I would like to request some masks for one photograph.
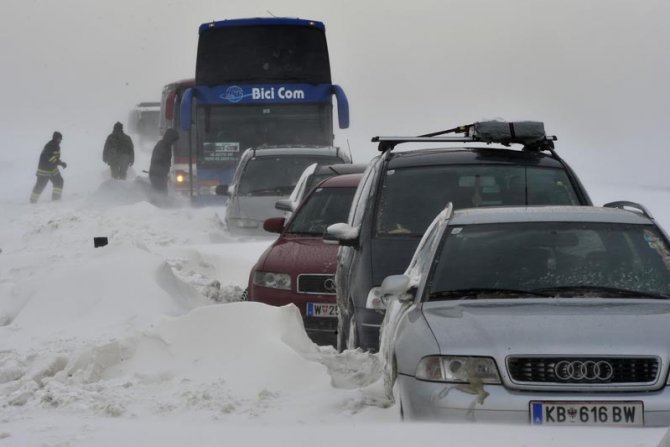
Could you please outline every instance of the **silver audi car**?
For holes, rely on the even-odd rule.
[[[380,288],[369,293],[367,306],[372,309],[387,309],[381,335],[380,353],[385,359],[385,388],[404,418],[421,420],[511,422],[526,424],[656,426],[670,426],[670,246],[669,239],[644,207],[630,202],[614,202],[603,207],[546,207],[469,209],[452,212],[451,206],[442,211],[427,230],[405,274],[387,277]]]

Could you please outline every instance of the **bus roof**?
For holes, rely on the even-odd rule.
[[[236,27],[251,26],[296,26],[315,27],[325,33],[325,26],[322,22],[318,21],[295,18],[282,18],[272,17],[270,18],[257,18],[231,19],[219,21],[215,21],[202,24],[199,28],[199,33],[214,28]]]

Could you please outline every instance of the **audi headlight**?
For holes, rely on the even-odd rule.
[[[422,358],[416,369],[416,378],[420,380],[454,383],[468,383],[479,382],[487,384],[500,384],[501,382],[495,362],[492,358],[482,357],[431,356]]]
[[[253,284],[259,286],[263,287],[287,290],[291,290],[291,278],[289,274],[281,273],[276,273],[255,271],[253,277]]]
[[[236,226],[240,228],[255,228],[259,227],[259,222],[255,220],[251,219],[243,218],[231,218],[230,221]]]

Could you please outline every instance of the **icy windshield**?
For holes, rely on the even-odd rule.
[[[317,188],[308,198],[306,202],[299,209],[290,223],[286,232],[290,234],[299,234],[322,235],[328,226],[335,223],[346,221],[355,191],[355,188]]]
[[[393,236],[422,236],[432,219],[451,201],[456,209],[462,208],[494,206],[533,205],[578,205],[579,201],[566,172],[561,169],[504,165],[450,165],[404,168],[387,171],[384,181],[378,205],[376,227],[378,235]]]
[[[670,297],[670,250],[666,241],[653,226],[606,223],[514,223],[449,227],[432,276],[430,294],[439,299],[449,298],[448,292],[461,291],[451,298],[461,297],[468,291],[526,291],[548,296],[591,296],[595,297],[652,295]]]
[[[342,163],[340,158],[311,155],[278,155],[276,156],[266,156],[251,158],[245,167],[241,177],[238,191],[239,195],[257,195],[288,196],[292,191],[305,168],[313,163],[326,164]]]

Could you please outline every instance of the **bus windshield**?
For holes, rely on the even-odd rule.
[[[198,136],[200,143],[199,158],[202,163],[226,161],[226,157],[214,156],[211,151],[221,154],[228,154],[228,159],[238,158],[242,151],[250,147],[259,147],[265,145],[330,145],[332,141],[332,104],[302,104],[247,106],[243,107],[225,106],[199,107],[197,113],[197,122]]]
[[[325,33],[317,28],[302,26],[259,26],[226,27],[214,28],[202,31],[199,39],[196,72],[196,81],[198,85],[216,85],[243,82],[300,82],[316,84],[331,84],[329,60]]]

